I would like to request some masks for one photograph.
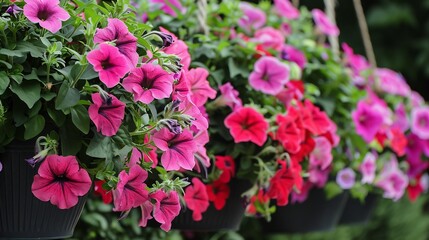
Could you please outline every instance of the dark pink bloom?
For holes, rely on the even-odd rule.
[[[111,88],[117,85],[122,77],[126,76],[125,75],[130,69],[127,63],[128,62],[125,56],[119,52],[118,48],[105,43],[100,44],[98,49],[95,49],[88,53],[87,58],[88,62],[93,65],[95,71],[99,73],[99,78],[107,87]]]
[[[248,32],[252,31],[253,30],[261,28],[265,23],[266,21],[266,16],[264,12],[258,8],[255,7],[249,3],[245,2],[240,2],[240,3],[239,7],[243,14],[243,15],[238,21],[238,25],[242,28]]]
[[[362,175],[362,178],[361,182],[364,183],[369,183],[369,184],[373,182],[375,178],[376,170],[376,156],[370,152],[366,154],[363,160],[363,161],[359,167],[359,169]]]
[[[151,202],[150,200],[149,200],[145,202],[140,206],[141,208],[141,212],[142,216],[140,222],[139,221],[139,226],[144,227],[148,226],[147,225],[147,221],[153,218],[151,214],[154,208],[154,206]]]
[[[284,17],[288,19],[294,19],[299,18],[300,14],[299,10],[293,6],[293,4],[288,0],[274,0],[274,5],[276,9],[277,12]]]
[[[352,112],[352,118],[355,125],[356,131],[366,142],[371,142],[383,124],[383,115],[378,111],[364,101],[360,101],[357,106],[357,109]]]
[[[149,0],[149,3],[155,5],[159,6],[159,8],[167,14],[173,17],[177,17],[177,15],[176,11],[177,11],[183,14],[186,12],[186,8],[183,7],[180,1],[181,0]]]
[[[116,189],[113,190],[114,206],[113,211],[127,211],[131,209],[139,206],[145,202],[149,199],[148,195],[150,195],[146,189],[146,184],[143,182],[147,179],[148,173],[139,166],[135,165],[136,166],[131,167],[128,174],[125,170],[120,172],[118,179],[119,179]]]
[[[216,100],[216,105],[220,106],[224,106],[226,105],[228,106],[234,111],[241,107],[242,107],[242,102],[240,98],[239,97],[239,93],[229,82],[219,86],[219,90],[221,94]]]
[[[311,189],[313,188],[314,184],[309,181],[305,181],[301,189],[300,188],[300,192],[293,191],[291,195],[291,202],[294,203],[301,203],[305,201],[308,197],[308,195]]]
[[[341,170],[340,170],[337,175],[336,180],[337,184],[343,189],[350,189],[354,186],[355,182],[355,172],[350,168],[346,168]]]
[[[312,11],[312,15],[314,20],[316,24],[317,29],[324,34],[331,36],[338,36],[340,32],[337,26],[331,22],[324,12],[319,9],[313,9]]]
[[[405,80],[402,75],[391,70],[386,68],[379,68],[376,70],[376,74],[378,77],[378,82],[379,86],[383,91],[387,93],[394,94],[406,97],[408,97],[411,92],[411,90],[409,86]]]
[[[190,54],[188,50],[188,47],[184,41],[178,39],[175,35],[163,28],[160,28],[161,32],[169,34],[173,37],[174,41],[170,46],[163,49],[163,53],[164,52],[168,54],[173,54],[177,56],[181,59],[181,64],[183,65],[183,69],[187,70],[190,66],[191,58]]]
[[[163,151],[161,158],[161,162],[163,167],[168,171],[174,170],[178,170],[181,168],[188,170],[192,170],[195,165],[194,154],[197,150],[196,142],[194,142],[192,133],[188,130],[184,130],[181,134],[175,134],[171,132],[166,128],[162,128],[161,130],[157,131],[153,134],[153,140],[155,144],[159,149]]]
[[[168,194],[161,190],[158,190],[154,193],[150,194],[150,197],[155,201],[155,205],[153,211],[153,216],[157,222],[161,223],[161,229],[168,232],[171,228],[171,223],[175,217],[179,214],[181,209],[179,199],[178,192],[172,191]]]
[[[411,91],[411,103],[412,107],[418,107],[422,106],[425,102],[423,98],[419,93],[415,91]]]
[[[329,175],[331,171],[331,168],[328,168],[324,170],[321,170],[319,167],[309,168],[309,181],[319,188],[321,188],[326,185],[326,183],[328,180]]]
[[[173,88],[172,99],[175,100],[182,100],[186,99],[190,92],[190,85],[189,81],[185,72],[187,70],[182,70],[178,75],[177,79],[175,81]]]
[[[31,22],[35,23],[39,23],[40,26],[48,30],[53,33],[56,33],[62,26],[62,21],[67,21],[70,17],[67,11],[59,6],[60,2],[59,0],[25,0],[26,4],[24,6],[23,10],[24,14]]]
[[[203,166],[208,167],[211,165],[210,159],[207,155],[206,149],[205,146],[209,141],[209,135],[207,130],[200,130],[194,134],[194,141],[197,147],[197,151],[194,156],[195,156],[196,161],[200,162]]]
[[[348,44],[344,43],[342,45],[343,51],[344,49],[345,59],[346,63],[349,65],[356,74],[360,74],[361,71],[368,69],[371,67],[368,61],[363,56],[355,54],[353,50]]]
[[[186,187],[185,192],[184,198],[186,205],[189,209],[193,211],[192,217],[194,221],[201,221],[202,219],[202,213],[203,213],[208,209],[209,205],[209,200],[205,185],[197,178],[193,178],[192,181],[192,185]]]
[[[398,167],[398,163],[396,158],[393,155],[392,158],[389,162],[385,164],[376,184],[376,186],[384,190],[384,197],[387,198],[392,199],[395,201],[399,200],[403,196],[408,185],[408,178]]]
[[[118,49],[120,53],[124,55],[128,59],[129,70],[133,68],[137,65],[139,56],[137,52],[137,38],[130,33],[125,23],[118,19],[113,18],[109,18],[107,27],[102,29],[98,29],[94,37],[94,43],[113,42]]]
[[[196,127],[199,130],[206,130],[208,127],[208,120],[203,114],[199,108],[192,102],[190,95],[189,95],[183,99],[179,105],[179,111],[183,114],[185,114],[191,116],[194,120],[192,121],[192,125]]]
[[[208,81],[207,80],[209,73],[206,69],[202,68],[196,68],[190,70],[186,72],[187,78],[189,82],[191,93],[192,91],[191,98],[191,99],[196,106],[198,107],[202,106],[207,102],[208,98],[213,99],[216,97],[216,91],[210,87],[210,85]]]
[[[309,158],[311,167],[312,166],[317,166],[319,167],[323,170],[328,168],[332,162],[333,158],[332,153],[332,146],[328,139],[324,137],[315,137],[314,140],[316,145],[312,152],[311,151]]]
[[[426,139],[425,140],[429,139],[429,107],[416,107],[418,108],[413,108],[411,115],[411,131],[416,135],[422,139]]]
[[[129,92],[133,93],[135,101],[139,101],[147,104],[151,103],[155,99],[160,99],[169,98],[172,92],[174,79],[169,73],[163,70],[161,66],[148,63],[149,64],[144,64],[139,68],[134,68],[128,76],[124,79],[122,84],[125,89]]]
[[[304,69],[305,65],[306,65],[307,61],[306,57],[303,52],[302,52],[298,49],[290,45],[284,45],[282,48],[281,54],[281,58],[288,61],[294,62],[302,69]]]
[[[215,165],[218,169],[222,171],[222,172],[217,181],[225,183],[228,183],[232,178],[235,174],[235,164],[234,159],[230,156],[215,156]]]
[[[396,106],[393,127],[395,127],[399,129],[404,132],[408,130],[409,126],[409,121],[407,117],[407,113],[405,107],[406,106],[402,103],[400,103]]]
[[[91,187],[92,183],[89,175],[86,170],[79,168],[79,165],[75,156],[67,156],[49,155],[40,166],[38,170],[38,174],[34,176],[34,180],[31,189],[35,197],[36,197],[42,201],[49,201],[54,205],[61,209],[67,209],[75,206],[78,202],[78,197],[86,194]]]
[[[104,99],[99,93],[91,94],[92,102],[94,103],[89,106],[88,110],[89,116],[92,121],[95,125],[98,131],[105,136],[112,136],[116,134],[120,127],[124,118],[125,110],[125,104],[112,95],[109,95],[107,99]]]
[[[280,51],[285,41],[285,38],[283,34],[278,30],[271,27],[264,27],[264,28],[257,30],[255,33],[253,40],[261,44],[264,49],[273,49],[279,51]]]
[[[267,138],[267,133],[269,125],[262,114],[258,112],[254,109],[250,107],[243,107],[227,116],[224,121],[225,126],[229,129],[235,143],[244,142],[252,142],[260,146],[264,144]]]
[[[289,69],[287,65],[279,61],[277,58],[268,56],[261,57],[255,64],[253,72],[249,75],[249,82],[251,86],[255,89],[267,94],[275,95],[279,93],[283,88],[285,84],[289,81]]]

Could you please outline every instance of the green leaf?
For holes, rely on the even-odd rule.
[[[103,136],[97,133],[91,141],[87,149],[86,154],[89,156],[97,158],[103,158],[112,157],[113,153],[112,148],[112,143],[111,138]]]
[[[32,118],[26,123],[24,124],[25,130],[24,135],[24,139],[27,140],[35,137],[39,134],[41,133],[44,128],[45,124],[45,120],[43,116],[41,115],[37,115]]]
[[[67,120],[63,126],[60,130],[60,140],[61,140],[60,144],[63,156],[64,155],[76,155],[82,147],[82,143],[81,138],[82,140],[81,132],[77,130],[68,118]]]
[[[6,48],[2,48],[1,50],[0,48],[0,55],[8,56],[13,57],[23,57],[24,55],[25,54],[21,51],[5,49]]]
[[[64,82],[61,86],[57,95],[55,103],[55,109],[59,110],[63,110],[72,107],[76,105],[80,99],[80,94],[78,90],[74,88],[69,87],[67,82]]]
[[[12,81],[11,84],[11,91],[15,93],[21,100],[27,104],[28,108],[32,108],[36,102],[40,99],[41,85],[37,82],[23,82],[23,83],[19,85],[16,83]]]
[[[242,75],[245,78],[248,73],[246,69],[243,69],[236,65],[236,63],[233,58],[229,58],[228,61],[228,66],[230,74],[230,78],[233,78],[238,75]]]
[[[81,105],[77,105],[71,109],[71,113],[72,121],[77,128],[85,134],[87,134],[89,133],[90,125],[90,120],[87,109],[83,106]]]
[[[32,57],[37,58],[42,58],[44,50],[44,48],[36,45],[34,43],[25,41],[23,42],[18,42],[15,49],[20,50],[27,52],[29,52]]]
[[[328,182],[325,186],[325,192],[326,194],[328,199],[330,199],[336,196],[341,193],[342,193],[343,190],[337,184],[333,182]]]
[[[57,111],[53,109],[49,108],[47,108],[48,114],[50,117],[54,122],[57,126],[62,126],[66,118],[64,114],[60,111]]]
[[[10,80],[6,73],[2,71],[1,73],[0,71],[0,95],[4,93],[8,86],[9,86]]]

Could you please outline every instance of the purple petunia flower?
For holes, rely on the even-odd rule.
[[[248,3],[244,2],[240,2],[240,3],[239,7],[243,14],[243,15],[238,21],[238,25],[242,28],[248,32],[252,31],[253,30],[261,28],[265,23],[266,21],[266,16],[264,12],[258,8],[255,7]]]
[[[354,186],[355,182],[355,172],[350,168],[345,168],[338,172],[336,179],[337,184],[343,189],[350,189]]]
[[[301,69],[305,69],[304,68],[307,63],[307,61],[306,57],[303,52],[302,52],[298,49],[290,45],[285,45],[282,47],[281,54],[281,58],[288,61],[295,62]]]
[[[274,4],[276,9],[279,14],[287,19],[294,19],[299,18],[300,14],[299,10],[293,6],[293,4],[288,0],[274,0]]]
[[[67,11],[60,7],[59,4],[60,4],[59,0],[25,0],[26,4],[23,9],[24,14],[31,22],[35,23],[39,23],[40,26],[48,30],[53,33],[56,33],[62,26],[62,21],[67,21],[70,17]]]
[[[376,181],[376,186],[384,190],[384,195],[382,195],[386,198],[392,199],[395,201],[399,200],[403,196],[406,189],[408,185],[408,178],[398,167],[398,163],[396,157],[392,156],[392,159],[386,164],[385,164],[383,169],[377,182]]]
[[[429,139],[429,107],[419,107],[413,109],[411,115],[411,131],[416,135],[422,139]]]

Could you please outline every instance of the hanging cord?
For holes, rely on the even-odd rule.
[[[207,0],[197,0],[197,18],[199,22],[199,26],[201,31],[207,36],[209,33],[209,28],[207,24]]]
[[[372,67],[377,68],[376,60],[369,32],[365,16],[361,2],[361,0],[353,0],[354,6],[356,13],[361,33],[366,53],[367,56]]]
[[[301,0],[293,0],[293,4],[297,9],[299,7],[300,1]]]
[[[335,10],[336,0],[324,0],[325,7],[325,11],[328,17],[333,24],[336,25],[336,19]],[[339,55],[339,43],[338,36],[329,36],[329,42],[331,46],[331,48],[335,56],[338,57]]]

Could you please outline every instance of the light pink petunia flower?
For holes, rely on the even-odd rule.
[[[338,36],[340,32],[337,26],[331,22],[324,12],[319,9],[313,9],[312,11],[312,15],[314,20],[316,24],[317,29],[324,34],[328,35],[329,36]]]
[[[208,130],[201,130],[194,133],[194,141],[197,147],[197,150],[194,156],[195,156],[196,161],[200,162],[203,166],[208,167],[212,164],[211,163],[210,159],[207,154],[205,146],[209,141],[209,135]]]
[[[375,73],[378,77],[378,82],[379,86],[384,92],[388,93],[402,96],[407,97],[411,94],[411,89],[402,75],[391,70],[386,68],[378,68]]]
[[[293,4],[288,0],[274,0],[274,5],[276,9],[276,10],[279,14],[287,19],[294,19],[299,18],[300,14],[299,10],[293,6]]]
[[[61,209],[67,209],[75,206],[78,202],[78,197],[86,194],[90,190],[92,183],[89,175],[86,170],[80,168],[75,156],[67,156],[49,155],[41,165],[38,170],[38,174],[34,176],[34,180],[31,189],[35,197],[36,197],[42,201],[49,201],[54,205]]]
[[[360,181],[364,184],[366,183],[370,184],[374,181],[376,172],[376,156],[372,153],[368,152],[365,156],[363,160],[363,161],[359,167],[359,171],[360,171],[362,175],[362,180]]]
[[[120,53],[124,55],[127,58],[129,66],[129,71],[137,65],[139,56],[137,52],[137,38],[130,33],[125,23],[118,19],[112,18],[108,18],[108,27],[101,29],[97,29],[96,33],[94,36],[94,43],[113,42],[118,49]]]
[[[192,133],[188,130],[183,130],[183,132],[179,134],[175,134],[171,132],[166,128],[162,128],[161,130],[157,131],[153,134],[153,140],[155,144],[163,153],[161,157],[161,163],[164,168],[168,171],[174,170],[178,170],[181,168],[188,170],[192,170],[195,165],[194,154],[197,150],[196,142],[195,144]]]
[[[312,166],[317,166],[321,168],[321,170],[324,170],[328,168],[332,162],[333,158],[332,153],[332,146],[328,139],[324,137],[318,137],[314,138],[315,143],[315,147],[312,152],[311,151],[309,158],[311,167]]]
[[[172,92],[173,88],[173,83],[174,79],[169,73],[163,70],[161,66],[149,63],[145,64],[138,68],[134,68],[128,76],[124,79],[122,84],[125,89],[129,92],[133,93],[134,99],[135,101],[139,101],[147,104],[151,103],[155,99],[160,99],[169,98]]]
[[[228,106],[234,111],[242,107],[242,102],[240,98],[239,97],[239,93],[229,82],[219,86],[219,90],[221,94],[216,101],[216,105],[222,106],[226,105]]]
[[[25,0],[26,4],[24,5],[23,12],[26,17],[33,23],[39,23],[40,26],[48,30],[53,33],[56,33],[62,26],[62,21],[67,21],[70,17],[67,11],[59,6],[60,2],[59,0]]]
[[[180,102],[179,107],[179,111],[183,114],[189,115],[189,116],[193,118],[192,125],[198,129],[199,130],[204,130],[208,129],[208,119],[202,114],[204,113],[200,111],[205,109],[201,109],[194,104],[191,99],[190,95],[188,95]]]
[[[357,109],[352,112],[352,117],[357,133],[368,143],[372,141],[377,133],[380,129],[383,124],[383,115],[378,111],[364,101],[360,101],[357,106]]]
[[[387,198],[392,199],[395,201],[399,200],[403,196],[408,185],[408,178],[398,167],[398,163],[396,157],[392,156],[392,158],[389,162],[385,164],[379,178],[376,182],[376,186],[384,190],[384,197]]]
[[[157,5],[159,8],[160,9],[167,14],[173,17],[177,17],[177,15],[176,11],[177,11],[183,14],[186,12],[186,8],[181,4],[180,0],[149,0],[149,3],[153,5]]]
[[[350,189],[354,186],[355,182],[355,172],[350,168],[346,168],[341,170],[340,170],[337,175],[336,180],[337,184],[343,189]]]
[[[210,85],[207,79],[209,75],[209,73],[206,69],[202,68],[196,68],[194,69],[190,69],[190,70],[186,72],[187,78],[189,82],[191,93],[191,99],[194,104],[198,107],[202,106],[207,102],[208,98],[213,99],[216,97],[216,91],[210,87]]]
[[[429,139],[429,107],[418,107],[413,109],[411,113],[411,129],[412,133],[413,133],[422,139],[427,140]]]
[[[120,127],[124,118],[125,112],[125,104],[112,95],[109,95],[105,100],[99,93],[91,94],[91,96],[93,103],[89,106],[88,110],[89,116],[92,121],[95,125],[98,132],[105,136],[112,136],[116,134]]]
[[[161,223],[161,229],[168,232],[171,228],[171,223],[175,217],[179,215],[181,208],[178,193],[174,191],[169,192],[171,193],[166,193],[162,190],[158,190],[149,196],[155,201],[155,205],[153,211],[153,216],[157,222]]]
[[[109,89],[117,85],[122,77],[130,70],[127,59],[124,55],[119,52],[118,48],[105,43],[100,44],[98,49],[94,49],[88,53],[87,58],[88,62],[93,65],[95,71],[99,73],[99,78]]]
[[[277,51],[280,51],[285,41],[285,38],[283,34],[278,30],[274,28],[270,27],[266,27],[259,29],[255,32],[254,37],[252,40],[256,42],[261,44],[261,46],[265,49],[273,49]]]
[[[415,91],[411,91],[411,106],[414,107],[419,107],[423,105],[424,105],[425,102],[424,99],[419,93]]]
[[[408,129],[410,124],[408,119],[407,114],[405,107],[406,106],[402,103],[400,103],[396,106],[395,110],[394,121],[392,126],[397,128],[401,130],[402,132],[406,132]]]
[[[243,14],[243,15],[238,21],[238,25],[246,31],[249,32],[253,30],[258,29],[265,25],[266,20],[266,16],[264,12],[260,9],[255,7],[251,4],[246,2],[240,2],[240,3],[239,7]]]
[[[267,94],[275,95],[282,91],[284,86],[289,80],[289,67],[285,64],[279,61],[277,58],[268,56],[263,56],[255,63],[253,72],[249,75],[249,82],[251,86],[255,89]]]
[[[306,57],[303,52],[296,48],[290,45],[284,45],[282,48],[281,53],[281,57],[282,59],[287,61],[294,62],[302,69],[304,69],[305,65],[307,64],[307,60]]]
[[[329,175],[331,171],[331,169],[329,168],[322,170],[318,167],[310,167],[309,172],[309,181],[319,188],[321,188],[326,185],[326,183],[328,180]]]

